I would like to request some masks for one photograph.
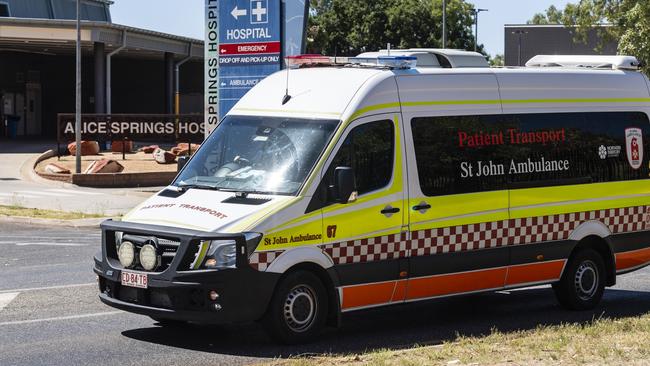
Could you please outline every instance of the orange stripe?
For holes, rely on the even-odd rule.
[[[562,261],[555,261],[529,264],[525,265],[511,266],[509,269],[506,284],[507,286],[512,285],[538,282],[556,280],[560,278],[565,261],[561,260]]]
[[[352,286],[343,288],[342,291],[342,309],[346,309],[367,306],[387,303],[391,301],[397,281],[391,281],[389,282],[375,283]]]
[[[397,281],[394,293],[392,298],[392,302],[401,302],[405,300],[407,287],[407,280],[400,280],[402,281]]]
[[[650,262],[650,248],[647,248],[628,252],[616,253],[616,269],[621,270],[641,266]]]
[[[447,295],[457,293],[463,293],[488,289],[503,287],[507,271],[506,267],[472,272],[453,274],[440,275],[429,277],[416,278],[409,280],[406,300]]]

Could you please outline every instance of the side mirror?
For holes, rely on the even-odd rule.
[[[334,185],[330,187],[331,196],[334,202],[345,204],[346,203],[356,200],[355,187],[356,186],[353,167],[336,167],[334,171]]]
[[[177,160],[177,172],[180,172],[188,161],[190,157],[188,156],[179,156]]]

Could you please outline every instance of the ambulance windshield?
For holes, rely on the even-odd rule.
[[[239,192],[293,195],[298,192],[332,135],[338,123],[334,120],[317,120],[271,117],[232,116],[226,117],[204,143],[200,150],[191,159],[173,184],[180,188],[201,188]]]

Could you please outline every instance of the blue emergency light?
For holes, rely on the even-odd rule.
[[[417,65],[417,57],[413,56],[379,56],[375,57],[354,57],[348,59],[351,64],[365,65],[374,66],[380,66],[403,69],[415,68]]]

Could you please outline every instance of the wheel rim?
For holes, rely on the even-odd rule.
[[[316,315],[318,306],[314,290],[310,287],[306,285],[297,285],[288,294],[284,303],[283,313],[285,322],[290,329],[295,332],[303,332],[309,329],[313,323]]]
[[[588,260],[581,263],[577,269],[574,281],[575,287],[579,298],[586,301],[591,299],[597,291],[599,283],[599,275],[597,267],[593,261]]]

